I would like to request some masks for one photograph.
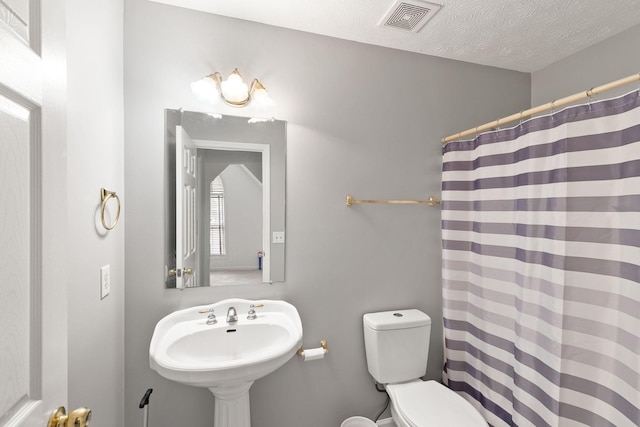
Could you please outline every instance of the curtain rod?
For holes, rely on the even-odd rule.
[[[447,137],[442,139],[443,146],[449,142],[474,134],[497,127],[501,125],[551,110],[578,101],[589,98],[594,95],[626,85],[640,80],[640,73],[638,73],[606,84],[553,101],[543,105],[526,110],[520,112],[467,130]]]

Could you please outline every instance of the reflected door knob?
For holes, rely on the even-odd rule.
[[[85,407],[76,409],[67,415],[65,407],[60,407],[50,416],[47,427],[88,427],[91,417],[91,410]]]
[[[190,268],[186,268],[181,270],[177,269],[171,269],[167,272],[170,277],[175,276],[181,277],[182,274],[186,275],[190,275],[193,274],[193,270]]]

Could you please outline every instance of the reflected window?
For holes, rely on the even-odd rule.
[[[224,203],[224,188],[219,175],[210,184],[210,254],[213,256],[222,256],[226,254],[225,245],[225,226]]]

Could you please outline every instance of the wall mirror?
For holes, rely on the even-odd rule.
[[[284,281],[285,261],[285,193],[286,161],[286,122],[277,120],[254,122],[245,117],[223,116],[206,113],[167,109],[165,115],[165,282],[167,288],[184,288],[208,286],[241,285]]]

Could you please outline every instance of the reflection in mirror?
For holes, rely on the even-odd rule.
[[[249,123],[247,118],[227,116],[219,118],[209,114],[166,109],[165,162],[165,281],[168,288],[178,288],[279,282],[284,280],[284,242],[272,243],[272,233],[284,234],[286,123],[281,121]]]
[[[209,217],[209,233],[203,233],[202,253],[209,256],[204,256],[202,262],[206,264],[203,271],[210,271],[208,282],[217,285],[239,283],[259,283],[263,281],[262,256],[262,231],[263,227],[262,202],[263,193],[262,186],[261,159],[259,156],[256,163],[260,169],[256,175],[243,163],[238,164],[230,163],[215,178],[205,177],[205,181],[208,185],[208,194],[204,194],[205,198],[202,204],[202,218]],[[206,150],[210,158],[226,152]],[[205,160],[205,173],[213,174],[217,172],[207,165]],[[243,154],[260,154],[258,153],[239,153]],[[206,284],[206,277],[202,284]],[[240,152],[230,152],[235,154]]]
[[[231,284],[250,284],[270,281],[270,263],[264,261],[264,248],[269,244],[268,233],[262,232],[269,229],[270,205],[269,189],[270,180],[264,177],[269,175],[269,147],[265,145],[230,143],[221,144],[216,142],[207,141],[198,143],[197,163],[199,170],[197,182],[203,182],[197,188],[197,204],[199,211],[198,217],[202,219],[202,232],[198,233],[199,273],[205,275],[200,278],[200,286],[215,286]],[[235,148],[247,150],[254,149],[260,151],[234,151],[230,148]],[[219,146],[230,149],[220,151]]]

